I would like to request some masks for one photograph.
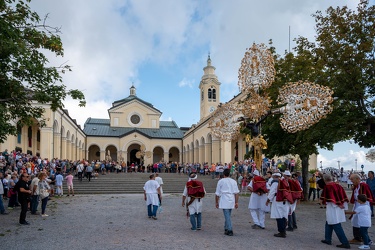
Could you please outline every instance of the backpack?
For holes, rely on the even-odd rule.
[[[186,185],[188,194],[189,197],[198,199],[206,197],[205,196],[205,192],[203,184],[201,181],[193,180],[189,181],[188,181]]]

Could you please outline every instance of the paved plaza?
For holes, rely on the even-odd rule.
[[[266,229],[251,229],[251,217],[247,208],[250,197],[241,196],[239,200],[239,208],[231,213],[234,232],[234,236],[224,236],[224,220],[222,211],[214,207],[214,194],[208,194],[204,200],[203,223],[201,231],[191,231],[189,221],[186,216],[186,210],[181,205],[181,196],[174,194],[168,194],[164,195],[162,212],[158,216],[158,221],[147,218],[146,206],[142,194],[123,194],[121,195],[80,195],[50,199],[46,212],[50,216],[45,218],[28,213],[27,220],[32,224],[28,226],[22,226],[18,224],[18,220],[20,209],[11,210],[9,215],[0,215],[0,221],[1,249],[144,249],[304,249],[336,249],[335,245],[340,243],[334,234],[332,246],[325,245],[320,242],[324,237],[325,209],[321,209],[315,202],[302,202],[297,208],[298,229],[293,232],[288,232],[287,238],[277,238],[272,235],[277,232],[276,221],[269,218],[269,214],[266,215]],[[352,238],[350,222],[348,220],[343,226],[348,239]],[[374,239],[374,229],[370,228],[369,233],[370,237]],[[357,245],[352,245],[352,249],[357,249]]]

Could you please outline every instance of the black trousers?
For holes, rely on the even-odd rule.
[[[358,227],[353,227],[353,233],[354,239],[358,240],[362,240],[361,231],[360,233],[360,228]]]
[[[286,218],[278,218],[276,219],[277,223],[278,231],[281,233],[286,233]]]
[[[91,180],[91,176],[92,172],[87,172],[86,175],[88,176],[86,176],[90,182]]]
[[[19,202],[21,206],[21,210],[20,214],[19,223],[24,223],[26,220],[26,216],[28,208],[28,200],[25,198],[21,198],[23,199],[19,199]]]
[[[78,172],[77,176],[78,174],[78,178],[81,182],[82,180],[82,178],[83,172]]]

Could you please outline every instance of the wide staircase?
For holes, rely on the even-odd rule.
[[[92,178],[90,182],[85,178],[80,182],[76,176],[73,181],[75,194],[135,194],[143,193],[143,187],[145,183],[149,178],[150,173],[112,173],[104,175],[99,174],[98,179]],[[188,180],[188,176],[186,174],[164,173],[160,173],[159,175],[163,180],[163,193],[177,193],[182,194],[185,185]],[[202,181],[207,193],[214,193],[216,189],[217,179],[213,179],[208,175],[204,176],[199,174],[198,180]],[[64,195],[67,195],[67,190],[66,181],[63,184]]]

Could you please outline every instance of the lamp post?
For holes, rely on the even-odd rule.
[[[357,159],[355,159],[355,169],[357,173]]]
[[[337,161],[338,165],[338,169],[340,173],[340,161]]]
[[[320,163],[321,167],[320,165],[321,171],[323,169],[322,165],[322,161],[320,161]]]

